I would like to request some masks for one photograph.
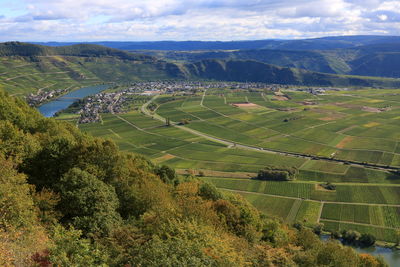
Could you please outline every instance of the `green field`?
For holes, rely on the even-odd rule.
[[[323,206],[323,209],[321,219],[326,219],[338,221],[350,222],[364,224],[369,224],[375,226],[380,226],[390,228],[396,228],[400,226],[400,205],[396,207],[388,206],[362,205],[342,204],[338,204],[328,203]]]
[[[214,183],[217,187],[239,193],[267,215],[277,217],[288,223],[300,222],[310,226],[320,221],[325,224],[327,230],[348,228],[376,234],[378,239],[392,241],[389,232],[400,227],[399,210],[396,205],[400,205],[400,176],[383,168],[400,166],[400,147],[398,143],[400,136],[400,107],[397,90],[328,91],[323,95],[313,95],[305,92],[283,91],[289,100],[278,100],[272,91],[251,91],[223,89],[205,91],[189,96],[178,96],[162,95],[151,100],[158,106],[155,113],[133,111],[123,114],[102,114],[103,123],[79,125],[81,129],[94,135],[113,139],[122,149],[147,156],[158,164],[165,164],[175,168],[182,173],[188,170],[198,172],[202,170],[211,174],[201,179]],[[292,182],[261,181],[253,179],[265,166],[282,167],[295,167],[300,171],[297,180]],[[325,190],[319,184],[329,182],[336,184],[336,190]],[[169,118],[173,125],[186,120],[185,126],[165,126],[165,118]],[[258,105],[251,108],[235,106],[231,104],[248,102]],[[362,164],[369,164],[377,168],[366,167]],[[134,104],[139,108],[144,101]],[[336,159],[343,162],[329,160]]]

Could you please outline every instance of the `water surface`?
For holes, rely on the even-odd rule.
[[[95,86],[83,87],[53,100],[39,107],[38,110],[46,117],[53,117],[55,114],[57,112],[67,108],[73,103],[88,96],[96,94],[110,87],[110,85],[97,85]]]
[[[369,254],[375,256],[382,256],[389,265],[389,266],[394,267],[399,267],[400,265],[400,250],[391,250],[393,249],[378,246],[374,246],[365,248],[356,247],[354,246],[350,246],[360,254]],[[323,241],[329,240],[329,235],[322,235],[321,238]]]

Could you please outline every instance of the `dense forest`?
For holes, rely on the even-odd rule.
[[[42,117],[39,113],[25,104],[21,99],[8,96],[6,92],[0,92],[0,265],[5,266],[386,266],[381,259],[357,253],[349,247],[344,247],[336,241],[322,242],[313,231],[298,224],[296,229],[286,225],[273,218],[264,216],[240,196],[220,191],[210,184],[202,182],[191,176],[178,177],[173,169],[166,166],[156,166],[141,156],[120,152],[112,141],[95,138],[81,132],[72,124]]]

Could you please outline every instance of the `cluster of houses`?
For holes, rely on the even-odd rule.
[[[293,89],[292,87],[292,90],[301,91],[307,92],[314,95],[323,95],[327,92],[325,91],[347,91],[351,89],[347,88],[342,88],[328,87],[325,87],[321,88],[299,88]]]
[[[155,93],[153,92],[160,92],[168,94],[192,94],[198,91],[202,91],[206,89],[214,88],[221,89],[225,88],[236,89],[269,89],[282,88],[282,85],[272,85],[263,83],[223,82],[212,82],[190,81],[155,81],[153,82],[139,82],[131,83],[128,90],[141,91],[143,95],[150,95]]]
[[[97,122],[101,121],[100,113],[122,113],[122,106],[125,101],[124,93],[125,95],[128,92],[120,91],[122,92],[104,93],[100,93],[90,97],[86,98],[83,102],[83,106],[78,112],[81,116],[77,123],[86,123]]]
[[[70,90],[66,89],[59,89],[57,90],[46,91],[38,90],[40,91],[36,94],[29,94],[26,99],[29,105],[32,106],[36,107],[54,98],[64,94],[68,92]]]

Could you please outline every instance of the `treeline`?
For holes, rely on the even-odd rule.
[[[67,56],[90,57],[101,57],[103,56],[114,57],[125,60],[142,61],[156,61],[156,58],[150,56],[139,54],[131,53],[124,51],[103,46],[92,44],[77,44],[69,46],[51,47],[18,42],[7,42],[3,43],[0,43],[0,56],[21,56],[28,57],[45,56],[58,55]]]
[[[74,125],[45,118],[29,107],[21,100],[0,92],[0,266],[386,266],[380,259],[365,255],[358,255],[355,251],[336,242],[321,242],[312,231],[305,229],[296,230],[263,215],[240,196],[221,192],[213,186],[190,177],[181,178],[176,175],[174,170],[166,166],[156,166],[142,157],[128,153],[121,153],[113,142],[89,136],[79,131]]]

